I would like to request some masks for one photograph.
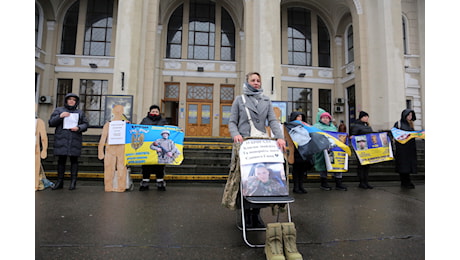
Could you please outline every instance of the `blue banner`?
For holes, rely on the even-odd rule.
[[[334,146],[333,148],[324,151],[326,166],[328,172],[348,172],[348,154],[342,147],[344,146]],[[328,135],[333,137],[348,147],[348,137],[347,133],[341,132],[337,132],[325,131]]]
[[[158,164],[167,165],[180,165],[183,160],[183,147],[184,133],[179,127],[173,126],[158,126],[150,125],[126,124],[126,131],[125,154],[125,165],[154,165]]]
[[[390,139],[387,132],[382,132],[378,133],[373,133],[364,135],[360,135],[352,136],[351,143],[362,166],[363,165],[372,164],[387,161],[393,160],[393,154]]]

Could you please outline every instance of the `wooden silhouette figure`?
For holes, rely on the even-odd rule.
[[[35,123],[36,121],[35,142],[35,191],[39,190],[40,177],[41,159],[45,159],[47,157],[48,141],[46,130],[45,128],[45,124],[43,120],[39,118],[36,118]]]
[[[109,132],[110,122],[106,122],[104,125],[98,147],[98,157],[100,160],[104,160],[104,183],[106,192],[123,192],[126,190],[127,168],[124,163],[125,149],[125,144],[107,144],[108,136]],[[112,113],[114,116],[112,121],[123,121],[123,117],[124,107],[121,105],[115,105],[112,110]],[[117,179],[117,186],[115,189],[113,186],[113,180],[115,176]],[[105,154],[104,151],[104,145],[105,147]]]

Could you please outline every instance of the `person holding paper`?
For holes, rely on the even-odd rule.
[[[410,173],[415,174],[417,173],[417,159],[416,144],[415,139],[412,139],[403,144],[395,140],[395,145],[396,151],[395,155],[396,167],[396,171],[400,174],[401,187],[409,189],[414,189],[415,185],[411,181]],[[416,118],[414,110],[408,109],[404,109],[401,114],[401,119],[393,124],[396,128],[407,131],[414,131],[414,126],[413,122]]]
[[[54,155],[58,157],[58,181],[52,189],[54,190],[63,188],[63,183],[65,171],[65,165],[68,156],[70,158],[71,166],[71,182],[69,190],[74,190],[76,187],[76,183],[78,172],[78,158],[81,154],[82,144],[82,133],[88,130],[88,122],[84,112],[77,108],[79,104],[79,98],[76,94],[70,93],[64,97],[64,106],[56,108],[51,115],[49,121],[49,127],[55,127],[54,144]]]

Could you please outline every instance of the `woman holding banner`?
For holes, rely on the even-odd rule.
[[[165,171],[165,165],[142,165],[142,172],[143,178],[141,182],[139,191],[144,191],[149,190],[149,186],[150,178],[151,174],[156,174],[156,179],[157,189],[160,191],[166,191],[166,184],[163,178],[165,174],[164,169]],[[156,105],[152,105],[149,109],[147,116],[141,121],[140,125],[156,125],[160,126],[167,125],[166,119],[162,118],[160,114],[160,108]]]
[[[229,130],[234,142],[229,174],[222,199],[222,205],[233,210],[236,209],[241,177],[238,153],[239,149],[244,137],[268,137],[265,128],[265,122],[267,122],[277,141],[278,146],[284,153],[285,149],[285,142],[282,130],[274,112],[270,98],[262,94],[263,90],[261,86],[261,75],[257,72],[251,72],[246,75],[246,81],[243,85],[243,94],[236,97],[232,105],[228,126]],[[260,208],[261,206],[244,202],[245,211],[248,227],[265,227],[260,217]]]
[[[301,194],[308,193],[303,186],[304,176],[307,176],[307,171],[312,168],[313,155],[308,155],[306,159],[303,158],[298,149],[294,146],[293,148],[294,152],[294,162],[292,165],[292,174],[294,187],[292,192]],[[302,112],[296,111],[292,111],[289,117],[290,121],[284,124],[288,131],[297,126],[299,124],[294,121],[300,121],[300,122],[309,126],[306,122],[306,117]]]
[[[414,189],[415,185],[411,181],[410,173],[415,174],[417,173],[417,159],[416,144],[415,139],[411,139],[404,144],[403,144],[395,140],[395,145],[396,151],[395,155],[396,167],[396,171],[400,174],[401,187],[409,189]],[[413,122],[416,118],[414,110],[408,109],[402,110],[400,122],[395,122],[394,127],[402,130],[409,131],[414,131],[414,126]]]
[[[315,162],[315,169],[320,172],[320,182],[321,180],[320,189],[328,191],[332,189],[327,182],[327,176],[328,174],[325,160],[325,156],[324,151],[314,154]],[[332,122],[332,116],[327,112],[319,107],[317,115],[317,122],[313,126],[319,129],[324,131],[337,132],[337,128]],[[336,186],[335,188],[336,190],[347,191],[347,187],[342,184],[342,172],[334,172]]]
[[[350,136],[357,135],[362,135],[370,133],[374,132],[369,123],[368,124],[369,114],[364,111],[360,111],[358,119],[351,125],[350,130]],[[357,173],[360,183],[358,187],[360,188],[367,189],[373,189],[373,185],[372,187],[368,182],[368,177],[370,165],[369,164],[365,165],[361,165],[361,164],[358,160]]]

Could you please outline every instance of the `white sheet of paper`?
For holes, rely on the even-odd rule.
[[[108,144],[111,145],[121,144],[125,144],[126,132],[126,122],[124,121],[111,121],[109,124],[108,140]]]
[[[66,117],[64,117],[63,128],[66,129],[70,129],[74,127],[78,126],[79,116],[79,114],[77,113],[70,113],[70,116]]]

